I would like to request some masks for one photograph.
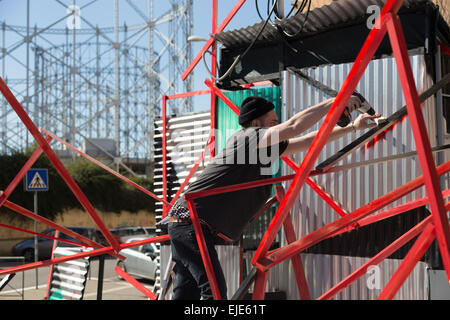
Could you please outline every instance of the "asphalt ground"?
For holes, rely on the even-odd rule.
[[[36,269],[18,273],[14,277],[0,292],[0,301],[5,300],[43,300],[46,295],[49,267],[37,268],[38,273],[36,282]],[[148,298],[125,280],[119,278],[114,271],[117,259],[105,259],[103,285],[101,296],[101,300],[148,300]],[[90,271],[86,285],[83,300],[98,300],[98,272],[99,260],[92,260],[90,267]],[[136,279],[152,292],[154,288],[154,282],[149,280],[141,279]],[[2,264],[1,269],[8,267]]]

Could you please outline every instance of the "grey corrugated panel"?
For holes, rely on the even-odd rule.
[[[170,201],[184,181],[189,172],[200,155],[205,149],[206,143],[209,137],[210,119],[210,112],[202,112],[168,117],[167,122],[166,144],[167,146],[167,162],[168,199]],[[162,198],[163,191],[162,172],[162,119],[155,120],[155,139],[154,148],[155,152],[154,191],[156,195]],[[170,246],[158,244],[160,257],[155,287],[158,294],[159,293],[161,281],[161,275],[163,275],[170,255]],[[162,204],[157,201],[155,210],[157,222],[160,221],[162,213]],[[204,169],[202,162],[195,173],[198,174]],[[208,152],[204,164],[209,160]],[[195,174],[190,181],[195,181],[196,178]],[[158,228],[157,232],[165,232]],[[176,153],[183,150],[182,154]],[[221,255],[218,256],[222,259]]]
[[[350,212],[421,175],[420,165],[416,157],[349,170],[345,172],[328,174],[315,178],[316,182],[339,203],[346,211]],[[371,103],[376,111],[388,116],[405,104],[394,59],[388,58],[371,61],[357,88]],[[313,297],[317,297],[338,282],[368,258],[313,254],[302,254]],[[306,185],[301,191],[291,210],[293,221],[298,237],[304,236],[340,217]],[[363,147],[344,159],[339,164],[351,163],[416,150],[408,118],[400,123],[372,148]],[[283,72],[283,98],[282,119],[285,120],[300,110],[326,99],[325,95],[288,72]],[[333,88],[338,90],[347,76],[352,64],[344,64],[303,70],[313,78],[320,81]],[[399,292],[395,299],[426,299],[425,272],[425,265],[421,261]],[[432,82],[427,74],[424,55],[416,55],[411,58],[413,72],[419,92],[429,87]],[[336,299],[374,299],[377,295],[376,291],[367,289],[364,281],[359,281],[340,293]],[[280,288],[286,289],[290,299],[297,299],[298,295],[292,270],[285,270],[280,266],[280,274],[272,270],[272,279],[280,282]],[[329,143],[320,154],[317,164],[332,155],[355,138],[357,134],[353,133],[334,142]],[[430,98],[423,108],[430,136],[435,134],[434,125],[435,114],[430,105],[434,100]],[[383,264],[383,281],[387,282],[399,264],[392,259],[387,259]],[[400,199],[394,206],[425,196],[424,188],[420,189]],[[300,165],[305,153],[294,155],[293,159]],[[293,173],[284,164],[283,175]],[[320,122],[310,130],[319,129]],[[383,235],[371,235],[374,239]],[[286,190],[290,184],[285,184]]]
[[[378,0],[339,0],[311,11],[302,33],[301,36],[308,36],[335,28],[361,22],[365,20],[370,15],[366,12],[368,6],[375,5],[382,7],[386,1]],[[214,38],[227,47],[239,47],[249,45],[258,33],[263,23],[261,22],[248,27],[224,32],[215,35]],[[302,27],[306,13],[295,15],[281,23],[282,26],[288,33],[293,34],[297,33]],[[279,36],[278,32],[275,28],[268,24],[256,43],[265,43],[279,40]],[[425,0],[405,0],[401,10],[412,10],[419,4],[426,2],[432,3],[431,1]]]

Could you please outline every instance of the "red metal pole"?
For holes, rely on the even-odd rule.
[[[293,268],[296,279],[297,285],[299,291],[300,299],[305,300],[309,300],[311,299],[302,261],[300,254],[292,257],[291,261],[292,261]],[[292,222],[291,214],[289,213],[284,222],[283,221],[283,226],[287,243],[289,244],[293,242],[297,239],[294,228]],[[282,186],[276,186],[275,189],[276,196],[279,202],[284,198],[285,194],[284,187]]]
[[[414,267],[424,254],[435,238],[436,236],[435,232],[435,228],[432,223],[429,223],[414,244],[388,283],[380,294],[377,300],[384,300],[393,299],[395,295],[411,272]]]
[[[206,43],[182,75],[181,78],[184,81],[191,72],[202,58],[203,52],[204,52],[210,48],[213,43],[215,43],[215,40],[211,37]],[[223,31],[228,24],[239,10],[245,2],[247,0],[239,0],[230,12],[219,26],[215,31],[215,33],[219,33]]]
[[[397,66],[405,98],[411,126],[417,148],[417,152],[425,181],[425,186],[429,200],[437,237],[448,281],[450,281],[450,227],[441,192],[438,176],[436,170],[426,126],[420,106],[420,102],[413,76],[405,40],[400,20],[397,14],[388,15],[387,26],[392,48],[397,62]]]
[[[414,227],[400,237],[391,244],[385,248],[376,255],[353,272],[317,299],[320,300],[326,300],[331,298],[339,292],[347,287],[352,283],[365,274],[370,266],[376,265],[391,255],[400,248],[417,236],[431,221],[431,217],[428,217],[422,221]]]
[[[379,28],[372,29],[352,68],[328,113],[304,159],[283,200],[280,205],[259,246],[252,261],[254,264],[267,253],[270,245],[273,241],[294,201],[310,172],[321,151],[326,143],[333,129],[344,109],[351,95],[354,91],[367,66],[385,35],[386,31],[384,20],[387,8],[392,8],[395,3],[400,1],[391,0],[387,2],[382,11],[379,20]]]
[[[167,136],[166,138],[167,132],[167,96],[162,94],[162,127],[163,125],[162,132],[162,169],[163,191],[163,200],[166,202],[163,202],[163,217],[167,216],[167,207],[165,203],[167,202],[167,146]]]
[[[28,270],[48,266],[82,258],[89,257],[106,254],[111,254],[115,251],[113,247],[109,246],[110,247],[104,247],[86,252],[77,253],[72,255],[64,256],[53,259],[31,263],[4,269],[0,269],[0,276],[12,273],[22,272]],[[129,243],[119,244],[119,250],[130,248],[147,244],[152,243],[169,241],[170,237],[168,235],[164,235],[142,240],[134,241]]]
[[[4,204],[10,195],[21,181],[22,181],[28,170],[30,169],[40,156],[42,154],[43,150],[41,146],[38,146],[31,156],[24,165],[11,182],[5,190],[1,193],[0,194],[0,207]],[[53,139],[51,137],[47,137],[45,141],[49,142]]]
[[[98,243],[71,230],[57,224],[52,221],[29,210],[7,200],[4,204],[5,207],[34,220],[44,224],[67,235],[68,235],[81,242],[87,246],[91,246],[95,248],[102,248],[103,246]]]
[[[378,213],[375,215],[362,219],[358,222],[359,226],[364,226],[402,213],[412,210],[429,203],[428,196],[423,198],[414,200],[410,202],[388,210]],[[442,198],[446,198],[450,197],[450,188],[442,192]],[[349,230],[344,230],[345,232]],[[339,231],[336,235],[340,233]]]
[[[184,195],[186,200],[191,200],[202,197],[234,191],[252,188],[267,185],[285,181],[294,179],[295,175],[288,175],[284,176],[259,180],[248,182],[227,186],[210,189],[195,192],[191,192]]]
[[[112,234],[97,214],[94,208],[87,198],[63,165],[48,143],[44,138],[26,112],[9,89],[1,77],[0,79],[0,90],[6,99],[19,117],[32,135],[39,146],[41,146],[44,152],[60,175],[74,194],[81,204],[89,214],[107,240],[113,247],[117,251],[119,244],[117,240]]]
[[[388,193],[341,218],[309,234],[293,243],[276,250],[270,256],[264,257],[264,260],[257,259],[255,263],[261,268],[269,268],[295,255],[317,243],[327,238],[349,225],[365,217],[379,209],[409,193],[418,188],[424,184],[424,177],[418,177],[395,190]],[[450,160],[444,164],[438,167],[438,174],[442,175],[450,170]]]
[[[268,275],[268,271],[263,271],[258,269],[257,271],[252,298],[252,300],[264,300],[266,286]]]
[[[204,152],[202,152],[202,153],[199,157],[194,165],[191,169],[189,173],[175,195],[172,199],[170,203],[169,202],[169,207],[172,207],[175,202],[186,186],[189,182],[190,179],[197,169],[200,163],[204,157]],[[167,211],[163,216],[164,219],[167,214]]]
[[[138,290],[146,296],[151,300],[155,300],[157,299],[157,295],[152,292],[122,269],[118,266],[116,266],[114,270],[116,273],[124,279],[131,284]]]
[[[306,178],[305,182],[327,203],[333,210],[342,217],[349,213],[347,213],[323,190],[310,178]],[[298,171],[298,167],[290,158],[286,157],[282,157],[282,160],[290,167],[295,171],[297,172]]]
[[[215,140],[216,118],[216,97],[215,93],[211,89],[210,98],[211,103],[210,114],[210,120],[211,118],[210,127],[210,142],[212,147],[210,149],[210,154],[211,160],[215,155]],[[212,0],[212,34],[216,34],[217,24],[218,4],[217,0]],[[215,77],[217,73],[216,71],[217,67],[216,62],[217,46],[215,40],[212,44],[211,69],[211,73]],[[212,78],[212,81],[215,82],[214,78]]]
[[[166,98],[167,100],[171,100],[181,98],[191,97],[199,95],[209,94],[210,92],[210,90],[206,89],[203,90],[193,91],[182,93],[167,95]]]
[[[221,297],[214,271],[210,258],[210,256],[207,248],[202,229],[195,206],[192,200],[187,200],[187,205],[190,212],[191,219],[196,235],[197,240],[202,258],[203,262],[211,288],[212,293],[215,300],[220,300]]]
[[[9,229],[18,231],[35,235],[41,237],[53,240],[57,240],[63,242],[78,246],[86,246],[85,244],[72,241],[64,239],[59,238],[55,236],[55,237],[47,235],[42,233],[36,232],[29,230],[5,224],[0,223],[0,227],[8,228]]]
[[[238,115],[239,115],[240,111],[240,109],[228,98],[224,95],[222,91],[215,86],[209,79],[205,79],[205,84],[211,89],[211,93],[212,92],[216,95],[229,107]]]
[[[112,174],[143,192],[156,200],[164,203],[165,201],[146,189],[134,182],[117,172],[113,170],[99,161],[86,154],[79,150],[74,147],[67,142],[61,139],[52,133],[41,127],[41,131],[47,134],[66,146],[72,150],[76,152],[88,160],[99,166]],[[168,202],[165,203],[168,204]]]
[[[52,264],[49,268],[46,293],[45,297],[42,299],[44,300],[48,299],[50,293],[51,277],[53,270],[53,266]],[[57,240],[54,240],[52,248],[52,252],[51,259],[55,258],[54,257],[54,252],[58,242]],[[55,232],[55,237],[57,237],[59,236],[59,232],[57,229]]]

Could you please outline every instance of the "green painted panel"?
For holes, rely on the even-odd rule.
[[[226,141],[231,135],[241,128],[238,122],[238,117],[220,98],[218,101],[216,111],[217,134],[216,141],[216,150],[220,151],[225,147]],[[275,110],[280,120],[281,117],[281,87],[267,87],[269,88],[250,89],[237,91],[225,92],[223,93],[239,108],[243,100],[250,96],[260,96],[271,102],[275,105]]]
[[[216,150],[219,151],[225,147],[226,141],[231,135],[241,128],[238,122],[238,117],[221,99],[217,99],[216,116]],[[236,106],[240,107],[242,101],[249,96],[260,96],[272,102],[275,106],[275,110],[280,120],[281,118],[281,87],[267,87],[269,88],[250,89],[238,91],[233,91],[224,93]],[[274,205],[263,215],[251,222],[243,235],[243,244],[244,250],[255,250],[257,247],[275,212],[277,205]],[[272,165],[274,170],[273,176],[280,176],[281,172],[280,159],[277,164]],[[275,240],[275,248],[278,244],[278,240]],[[274,188],[271,193],[275,195]]]

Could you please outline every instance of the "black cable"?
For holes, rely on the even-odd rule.
[[[209,51],[204,51],[202,57],[203,55],[203,60],[206,68],[209,74],[217,81],[221,81],[227,77],[232,71],[236,65],[250,50],[256,42],[261,35],[266,26],[270,19],[278,2],[278,0],[275,0],[274,5],[273,3],[272,8],[267,18],[256,36],[251,43],[243,53],[239,55],[238,56],[227,71],[221,76],[219,78],[215,78],[215,77],[208,68],[205,59],[205,53],[207,52],[211,54],[213,54]],[[255,0],[256,4],[258,0]]]
[[[282,29],[284,34],[289,37],[292,38],[298,37],[303,31],[307,21],[308,21],[309,14],[311,10],[311,4],[312,0],[306,0],[305,3],[307,2],[308,3],[308,7],[306,13],[303,23],[299,31],[294,34],[290,34],[288,33],[283,29]],[[300,9],[296,12],[300,12]],[[304,7],[303,9],[301,11],[303,11]]]
[[[299,0],[296,0],[288,14],[285,18],[279,18],[277,10],[272,10],[277,21],[270,20],[270,14],[266,20],[262,16],[259,8],[259,4],[258,0],[255,0],[255,5],[257,13],[259,17],[262,21],[268,20],[273,27],[283,34],[289,38],[293,38],[299,36],[303,31],[309,16],[312,0],[302,0],[302,1],[298,9],[293,16],[297,16],[299,13],[303,13],[303,11],[307,6],[307,11],[302,25],[299,31],[294,34],[289,34],[280,24],[280,22],[289,18],[296,7]],[[274,3],[274,0],[267,0],[267,11],[271,2],[273,7],[279,1],[277,0]]]

